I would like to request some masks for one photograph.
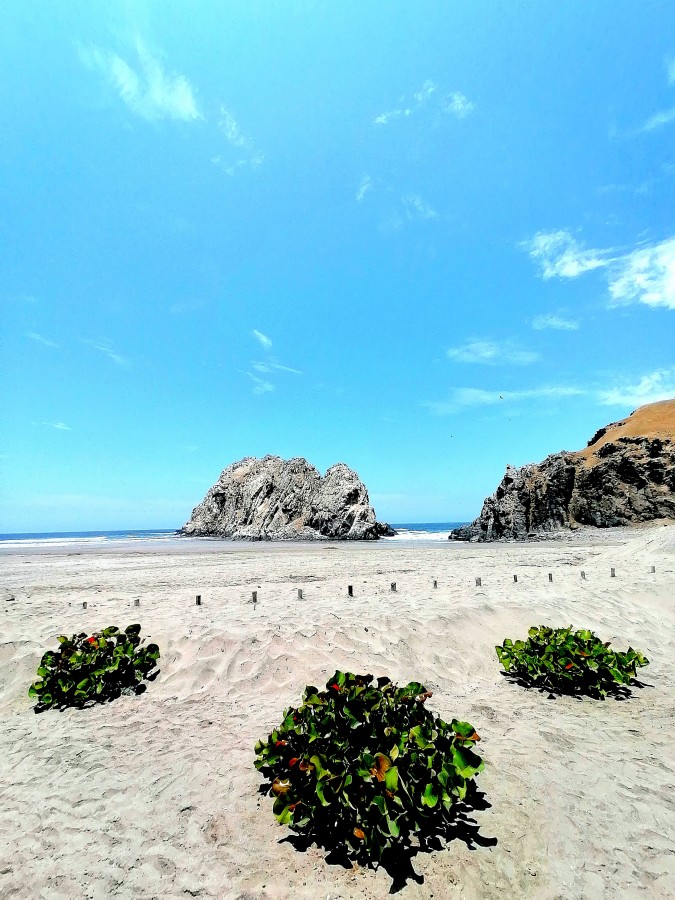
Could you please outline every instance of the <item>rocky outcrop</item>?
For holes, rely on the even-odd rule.
[[[551,455],[541,463],[516,468],[509,466],[496,492],[485,500],[479,517],[472,523],[451,532],[449,539],[479,541],[522,539],[580,525],[603,527],[640,523],[660,519],[675,520],[675,399],[642,407],[626,419],[599,429],[584,450],[576,452],[565,451]]]
[[[296,458],[287,461],[275,456],[266,456],[262,459],[247,457],[227,467],[180,531],[183,535],[220,537],[244,540],[315,540],[319,539],[372,540],[396,533],[386,524],[377,522],[365,487],[355,472],[341,462],[331,466],[323,476],[303,458]]]

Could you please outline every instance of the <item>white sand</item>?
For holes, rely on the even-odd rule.
[[[462,841],[412,859],[422,884],[410,880],[400,895],[411,898],[655,898],[675,896],[674,652],[675,527],[656,527],[612,534],[610,542],[582,536],[573,542],[490,546],[439,544],[241,546],[202,542],[94,546],[54,545],[45,553],[26,547],[0,550],[0,896],[4,898],[324,898],[388,897],[391,880],[385,872],[329,865],[318,848],[302,853],[281,840],[290,833],[274,821],[270,799],[257,793],[262,780],[253,766],[253,744],[279,722],[283,708],[298,701],[305,683],[323,684],[336,668],[423,682],[435,693],[428,706],[442,716],[468,719],[481,735],[486,768],[477,781],[492,807],[474,814],[482,837],[498,839],[495,846],[468,848]],[[54,646],[56,635],[136,622],[162,649],[161,674],[144,695],[85,710],[34,714],[26,692],[43,649]],[[591,628],[622,650],[631,642],[653,661],[641,676],[647,684],[626,701],[557,698],[525,690],[501,676],[493,645],[541,623]],[[258,589],[257,608],[246,601]],[[356,597],[345,597],[350,582]]]

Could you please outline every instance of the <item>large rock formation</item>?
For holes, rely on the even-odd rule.
[[[227,467],[180,531],[183,535],[220,537],[248,540],[312,540],[321,539],[372,540],[395,533],[387,524],[377,522],[365,487],[356,473],[342,463],[331,466],[323,476],[303,458],[297,458],[286,461],[274,456],[266,456],[262,459],[247,457]]]
[[[518,539],[579,525],[606,527],[644,522],[656,519],[675,519],[675,399],[640,407],[626,419],[601,428],[582,451],[555,453],[541,463],[515,468],[507,465],[506,473],[496,492],[485,500],[479,517],[472,523],[451,532],[449,539],[479,541]]]

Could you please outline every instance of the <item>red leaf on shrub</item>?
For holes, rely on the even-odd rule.
[[[331,684],[331,688],[339,692],[341,690],[340,686],[336,683]]]
[[[357,827],[352,830],[354,831],[353,832],[354,836],[361,840],[365,839],[365,834],[363,830]]]
[[[288,765],[290,766],[288,767],[293,767],[298,762],[298,758],[296,757],[294,757],[290,759]]]
[[[572,662],[565,666],[566,671],[567,670],[571,669],[574,665],[574,663]]]
[[[284,746],[288,743],[287,742],[286,740],[277,740],[275,743],[276,747],[283,746]]]
[[[87,642],[91,644],[91,643],[95,643],[97,642],[97,638],[95,637],[90,637]]]

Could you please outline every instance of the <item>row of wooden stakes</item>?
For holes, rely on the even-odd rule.
[[[258,591],[252,591],[252,596],[250,602],[254,604],[258,603]],[[347,597],[354,597],[353,585],[347,585]],[[297,589],[297,598],[301,600],[305,599],[302,587]],[[202,595],[196,595],[195,602],[197,606],[202,606]],[[390,583],[390,592],[397,592],[397,583],[394,582]],[[475,583],[477,587],[482,586],[482,578],[478,575],[475,579]],[[610,570],[610,577],[616,577],[616,571],[613,566]],[[434,578],[432,584],[434,589],[438,589],[438,580]],[[586,574],[585,570],[581,570],[580,575],[582,580],[586,580]],[[548,582],[553,583],[553,573],[548,573]],[[136,607],[140,606],[140,599],[135,597],[134,604]],[[653,564],[650,568],[650,574],[656,573],[656,569]],[[518,583],[518,575],[514,573],[513,578],[514,583]],[[87,603],[85,600],[82,605],[86,610]]]

